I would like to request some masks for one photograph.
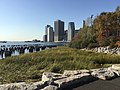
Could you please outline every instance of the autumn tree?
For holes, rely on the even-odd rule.
[[[77,35],[75,37],[71,43],[72,46],[73,44],[75,48],[75,44],[78,48],[84,48],[90,46],[106,46],[115,44],[118,41],[120,41],[120,6],[118,6],[115,11],[116,12],[103,12],[99,15],[95,17],[93,21],[92,22],[92,18],[90,17],[87,18],[85,22],[85,26],[82,28],[81,29]]]

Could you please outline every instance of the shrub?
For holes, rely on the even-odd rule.
[[[61,70],[61,68],[59,66],[55,65],[51,68],[51,70],[50,71],[55,73],[59,73]]]
[[[97,47],[99,47],[99,44],[97,43],[91,43],[86,47],[90,49]]]

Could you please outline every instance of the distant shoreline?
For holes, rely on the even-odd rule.
[[[7,41],[0,41],[0,43],[7,43]]]

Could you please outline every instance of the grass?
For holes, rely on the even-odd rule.
[[[113,55],[100,53],[96,53],[84,51],[76,49],[65,47],[58,47],[56,48],[50,49],[38,52],[16,56],[9,57],[3,60],[0,60],[0,80],[1,84],[6,83],[22,82],[23,81],[28,82],[32,82],[41,80],[42,73],[45,71],[49,71],[61,73],[65,70],[71,70],[86,69],[97,68],[106,67],[110,65],[111,64],[116,64],[120,63],[120,56],[118,55]]]

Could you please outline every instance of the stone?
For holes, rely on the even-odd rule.
[[[117,76],[120,76],[120,71],[112,70]]]
[[[37,82],[30,84],[28,84],[24,82],[20,83],[16,83],[6,84],[0,85],[0,90],[39,90],[47,86],[47,85],[49,85],[44,82],[40,81],[41,82]]]
[[[105,47],[98,47],[91,49],[81,49],[87,51],[92,51],[97,53],[101,53],[102,51],[102,53],[111,54],[116,54],[120,55],[120,48],[119,47],[115,48],[117,47],[113,48],[110,48],[109,46]]]
[[[116,65],[112,65],[112,67],[108,67],[108,69],[113,71],[117,76],[120,76],[120,69],[119,65],[115,66]]]
[[[117,76],[116,75],[113,71],[106,68],[100,68],[102,69],[97,69],[90,74],[93,75],[93,76],[103,80],[108,80],[113,78]]]
[[[66,78],[60,79],[53,82],[60,88],[64,88],[68,86],[76,84],[80,82],[83,82],[88,80],[88,81],[94,77],[91,77],[91,75],[87,73],[83,73],[83,74],[74,75]]]
[[[90,71],[88,70],[83,69],[85,70],[65,70],[63,74],[65,76],[70,76],[77,75],[83,73],[90,73]]]
[[[28,84],[27,84],[24,82],[20,83],[14,83],[8,84],[0,85],[0,90],[34,90],[34,87],[32,85]]]
[[[71,76],[76,75],[81,73],[81,71],[79,70],[65,70],[63,74],[65,76]]]
[[[40,90],[57,90],[58,88],[59,87],[52,85],[50,85],[48,86],[43,89]]]
[[[45,82],[47,81],[48,82],[52,83],[54,79],[55,80],[61,79],[67,77],[65,76],[64,76],[61,74],[49,72],[44,72],[42,76],[42,81]]]
[[[112,69],[119,70],[120,72],[120,64],[114,64],[113,66],[112,64]]]
[[[80,70],[81,73],[90,73],[90,70],[82,69],[84,70]]]
[[[36,82],[31,85],[33,85],[35,90],[38,90],[43,88],[47,86],[48,85],[47,82],[39,81],[41,82]]]

